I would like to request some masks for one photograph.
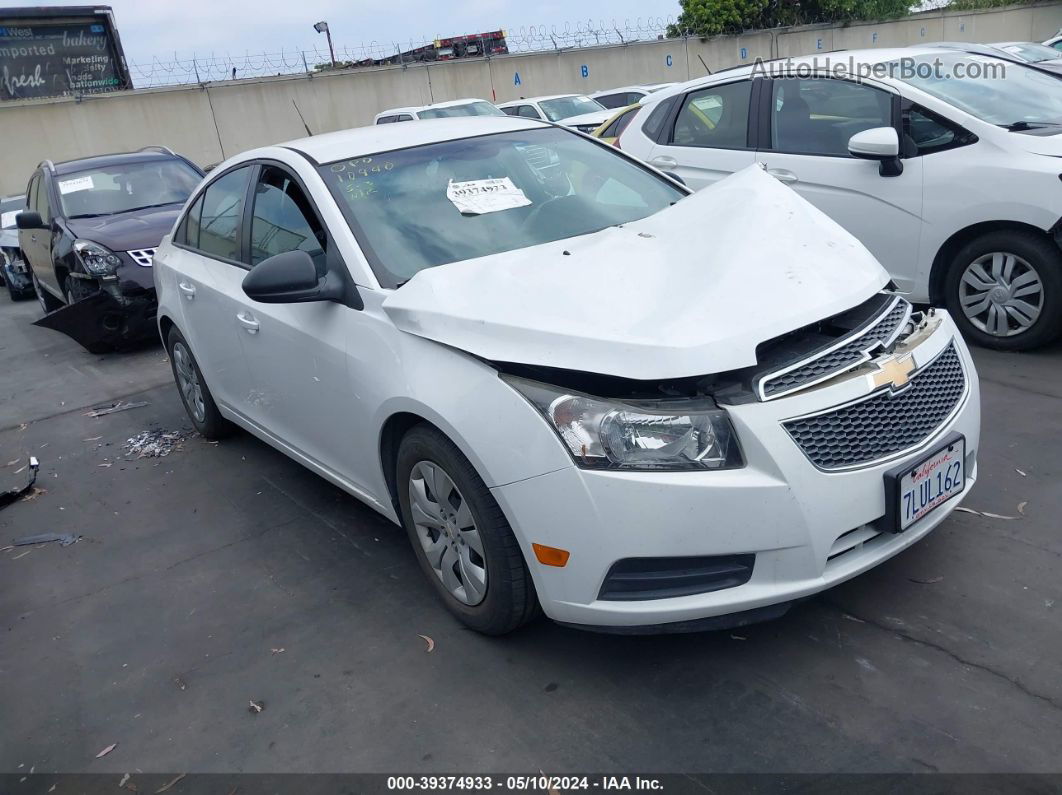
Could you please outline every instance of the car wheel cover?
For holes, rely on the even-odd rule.
[[[1045,297],[1043,283],[1038,272],[1028,261],[1013,253],[996,251],[982,255],[968,265],[961,276],[959,284],[959,304],[966,318],[976,329],[995,337],[1009,337],[1029,331],[1036,323],[1042,313]]]
[[[183,343],[177,342],[174,346],[172,355],[178,384],[184,403],[195,420],[200,423],[206,422],[206,408],[201,384],[190,353]]]
[[[488,576],[481,535],[470,505],[444,469],[436,463],[427,460],[416,463],[410,472],[408,487],[411,515],[417,538],[429,564],[448,592],[463,605],[475,606],[484,600],[487,590]]]

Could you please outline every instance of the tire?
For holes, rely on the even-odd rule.
[[[483,634],[500,635],[508,633],[527,623],[539,613],[539,606],[533,583],[518,543],[501,509],[469,461],[445,435],[427,423],[413,427],[403,438],[398,449],[396,473],[402,521],[422,570],[451,613],[466,626]],[[432,502],[439,507],[442,515],[450,514],[455,520],[447,530],[429,507]],[[432,470],[438,492],[448,491],[447,506],[436,498],[429,481]],[[474,573],[481,569],[484,573],[481,589]],[[422,508],[424,496],[428,498],[428,513]],[[436,525],[430,528],[423,521],[426,516]],[[453,591],[455,581],[460,583],[461,591]],[[414,515],[414,498],[417,503],[417,524]],[[443,574],[449,561],[449,576]],[[439,474],[448,479],[451,490]],[[438,562],[440,570],[434,569],[433,562]],[[428,549],[435,553],[429,561]]]
[[[35,273],[31,272],[31,277],[35,294],[40,305],[44,313],[47,314],[60,308],[65,305],[61,301],[50,294],[42,287]]]
[[[63,284],[63,291],[68,305],[76,302],[99,292],[98,284],[93,281],[92,286],[88,286],[84,280],[68,275]]]
[[[231,434],[235,428],[219,411],[187,342],[175,326],[169,332],[166,343],[167,351],[175,381],[183,404],[196,431],[209,440],[221,439]],[[194,375],[194,379],[190,379],[188,375]],[[195,384],[190,386],[192,380]]]
[[[964,245],[952,260],[944,279],[945,305],[968,340],[983,347],[1007,351],[1030,350],[1048,344],[1062,335],[1062,253],[1053,241],[1036,233],[1010,230],[986,233]]]

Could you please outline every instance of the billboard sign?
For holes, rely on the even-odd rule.
[[[105,6],[0,9],[0,100],[37,98],[98,93],[131,88],[131,82],[110,7]]]

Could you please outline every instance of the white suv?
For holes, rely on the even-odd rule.
[[[859,238],[888,270],[899,290],[913,301],[946,305],[967,337],[983,346],[1013,350],[1037,347],[1056,339],[1062,331],[1062,223],[1062,81],[1018,64],[957,52],[925,48],[850,52],[733,69],[645,98],[642,109],[620,138],[620,147],[698,189],[757,161]]]

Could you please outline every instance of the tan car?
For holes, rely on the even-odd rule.
[[[590,134],[594,137],[599,138],[605,142],[618,147],[618,138],[627,125],[633,118],[640,105],[636,103],[620,109],[599,127]]]

